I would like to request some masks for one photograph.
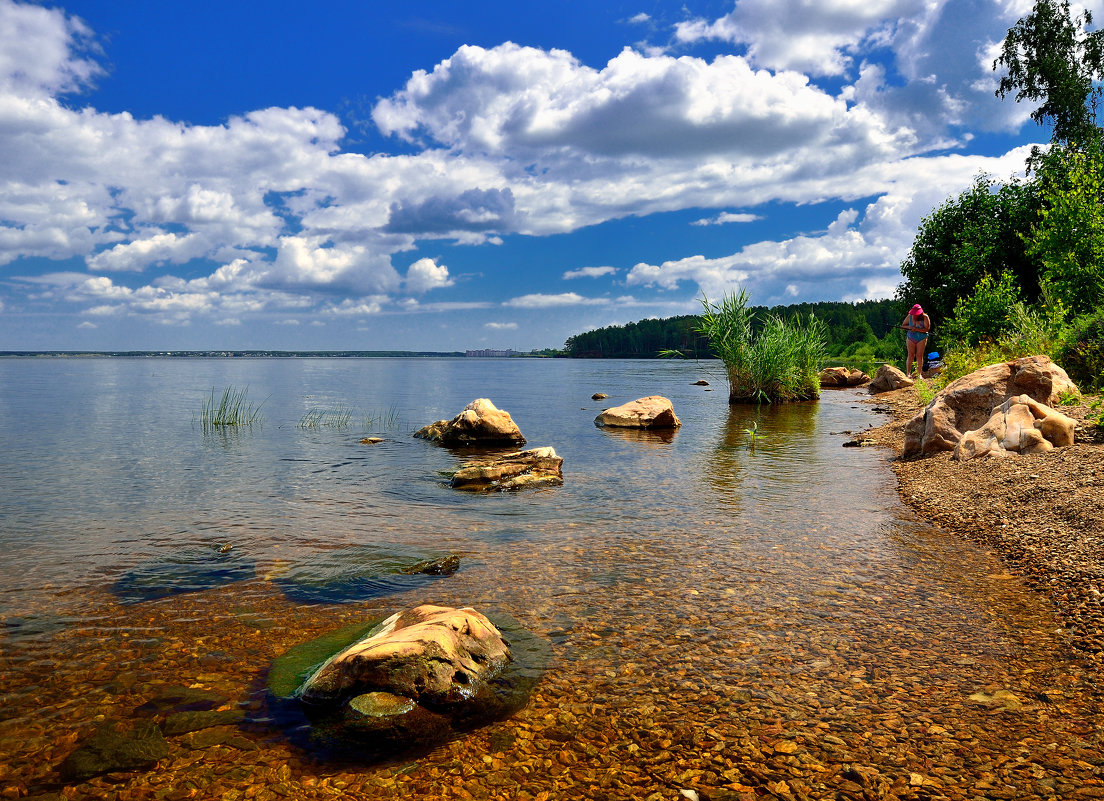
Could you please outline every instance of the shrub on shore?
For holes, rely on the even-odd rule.
[[[1056,353],[1056,360],[1083,390],[1104,390],[1104,310],[1098,310],[1078,317],[1069,324],[1064,331]]]

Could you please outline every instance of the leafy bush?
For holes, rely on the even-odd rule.
[[[1095,390],[1104,389],[1104,310],[1098,310],[1078,317],[1066,327],[1055,359],[1083,390]]]
[[[947,337],[949,341],[960,342],[970,346],[975,346],[985,339],[995,340],[1008,329],[1010,312],[1015,304],[1019,302],[1019,290],[1011,273],[1004,269],[997,278],[987,274],[981,278],[971,295],[956,302],[952,318],[947,325]]]
[[[1064,331],[1065,312],[1060,302],[1053,302],[1048,305],[1033,308],[1017,301],[1009,310],[1006,329],[1003,335],[999,338],[998,343],[1007,359],[1043,354],[1058,362],[1058,354]]]

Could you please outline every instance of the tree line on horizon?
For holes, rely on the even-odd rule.
[[[851,302],[810,302],[773,307],[757,306],[749,308],[755,333],[762,331],[763,322],[773,315],[787,321],[806,319],[811,314],[826,325],[826,355],[830,358],[848,358],[860,360],[874,360],[896,357],[901,348],[901,336],[896,328],[904,318],[903,304],[894,299]],[[595,329],[568,337],[564,345],[564,353],[571,358],[658,358],[664,353],[677,352],[688,358],[714,358],[709,338],[699,333],[702,320],[700,315],[683,315],[667,318],[653,318]]]

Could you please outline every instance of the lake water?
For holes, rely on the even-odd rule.
[[[0,668],[5,679],[0,727],[0,792],[5,797],[57,792],[68,798],[594,798],[676,798],[683,788],[710,798],[1101,797],[1101,703],[1091,674],[1068,657],[1050,609],[991,555],[918,521],[899,503],[884,451],[841,447],[848,434],[882,422],[857,391],[826,393],[818,404],[729,408],[722,368],[713,362],[456,359],[41,359],[0,359],[0,618]],[[526,710],[403,764],[336,763],[302,750],[266,718],[264,680],[273,657],[326,631],[428,601],[511,616],[552,645],[553,661]],[[423,424],[452,416],[479,396],[510,412],[532,446],[552,445],[564,459],[564,486],[510,494],[474,495],[451,490],[444,477],[463,457],[410,435]],[[106,721],[131,720],[145,704],[176,685],[216,692],[245,722],[169,738],[170,754],[156,769],[114,774],[66,786],[56,769],[73,747]],[[343,584],[325,598],[298,595],[285,579],[303,567],[379,545],[462,555],[457,574],[368,594]],[[671,398],[684,426],[669,436],[599,430],[592,421],[602,408],[654,393]],[[245,390],[264,418],[252,427],[208,432],[197,422],[205,399],[229,386]],[[227,549],[219,583],[162,570],[174,560],[218,560]],[[349,425],[303,426],[311,410],[346,410]],[[146,596],[132,592],[152,578],[163,583]]]

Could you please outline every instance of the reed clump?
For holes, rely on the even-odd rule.
[[[393,406],[383,411],[361,412],[342,403],[332,408],[310,408],[299,420],[297,427],[307,429],[317,429],[328,428],[345,429],[356,425],[365,430],[391,430],[399,427],[399,417],[397,409]]]
[[[203,400],[199,421],[204,431],[223,428],[243,426],[251,427],[259,424],[264,420],[260,410],[264,403],[256,404],[248,400],[248,387],[240,389],[228,385],[219,396],[213,386],[209,396]]]
[[[703,295],[701,301],[705,310],[696,331],[708,338],[713,353],[724,362],[730,389],[729,403],[770,403],[814,399],[820,396],[819,373],[827,352],[827,330],[825,324],[812,316],[787,319],[769,313],[759,322],[748,308],[749,294],[742,288],[731,294],[725,294],[716,304]]]

